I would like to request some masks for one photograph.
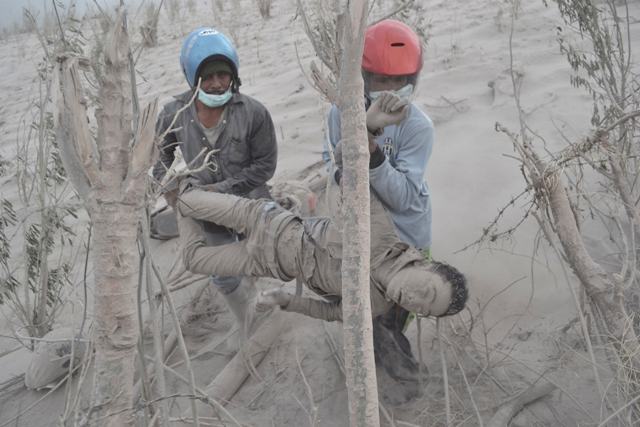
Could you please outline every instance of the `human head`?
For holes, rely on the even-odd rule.
[[[239,77],[239,61],[237,52],[231,41],[223,34],[211,27],[203,27],[195,30],[188,35],[185,39],[181,50],[180,61],[181,67],[190,87],[195,88],[198,83],[198,78],[202,76],[203,70],[210,66],[217,63],[219,68],[221,63],[226,64],[231,71],[232,81],[231,88],[233,92],[237,92],[241,83]]]
[[[422,45],[419,38],[413,30],[402,22],[390,19],[386,19],[366,29],[362,62],[362,71],[365,84],[365,95],[371,99],[371,92],[390,91],[401,91],[399,95],[409,97],[412,93],[423,65],[422,52]]]
[[[208,59],[199,68],[196,79],[200,81],[200,89],[206,93],[219,95],[231,89],[231,87],[233,80],[233,70],[228,62],[220,59]]]
[[[466,278],[455,268],[447,264],[435,261],[429,262],[424,261],[411,264],[405,267],[395,274],[387,288],[386,293],[387,297],[409,311],[422,315],[433,315],[438,317],[456,314],[464,308],[468,295]]]

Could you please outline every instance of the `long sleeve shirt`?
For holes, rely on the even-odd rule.
[[[269,196],[265,184],[275,173],[277,158],[277,144],[273,122],[267,109],[258,101],[244,94],[236,93],[225,107],[225,111],[217,141],[209,141],[198,119],[194,105],[185,108],[178,116],[172,128],[166,135],[161,143],[159,160],[153,170],[153,175],[156,180],[160,181],[173,161],[176,146],[180,147],[185,161],[191,170],[201,166],[205,156],[201,151],[207,152],[215,148],[221,150],[212,157],[218,168],[207,168],[194,174],[193,178],[199,185],[215,184],[218,192],[245,196],[258,190],[257,198]],[[163,134],[169,127],[177,112],[188,104],[191,97],[191,91],[175,96],[175,100],[167,104],[159,116],[157,124],[157,134]]]
[[[383,133],[376,138],[376,142],[384,157],[382,162],[370,170],[370,187],[388,210],[400,238],[416,248],[425,249],[431,247],[431,227],[432,215],[429,189],[424,177],[434,142],[434,129],[431,119],[414,104],[410,104],[408,115],[400,124],[385,127]],[[329,113],[327,124],[327,137],[323,154],[325,161],[329,161],[328,144],[335,148],[341,139],[340,124],[340,113],[337,107],[333,106]]]

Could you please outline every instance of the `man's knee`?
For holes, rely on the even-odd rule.
[[[178,197],[176,202],[175,207],[180,214],[184,216],[191,216],[190,213],[192,213],[194,204],[195,204],[195,199],[193,191],[187,190],[181,193]]]
[[[207,272],[200,272],[197,264],[195,261],[196,257],[195,255],[198,248],[204,246],[204,241],[195,241],[197,242],[192,242],[185,246],[182,251],[182,258],[183,264],[186,270],[194,274],[202,274]]]

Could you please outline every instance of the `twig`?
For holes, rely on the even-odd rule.
[[[338,348],[333,338],[330,334],[328,330],[325,322],[321,322],[326,336],[326,340],[332,352],[332,354],[339,368],[343,375],[345,374],[344,369],[344,363],[340,357],[338,352]]]
[[[306,377],[302,368],[299,356],[298,348],[296,345],[295,350],[295,356],[298,369],[301,375],[310,404],[311,408],[311,414],[309,414],[309,418],[310,426],[314,427],[316,424],[318,414],[318,410],[314,399],[312,389]]]
[[[454,109],[455,111],[459,113],[464,112],[463,110],[459,109],[457,105],[466,101],[466,99],[463,99],[459,101],[452,101],[444,96],[439,97],[442,99]]]
[[[184,106],[177,110],[167,128],[162,134],[158,135],[157,140],[163,140],[168,134],[174,130],[173,127],[181,113],[188,109],[197,97],[200,86],[200,78],[196,87],[193,94],[188,102]]]
[[[436,328],[438,340],[438,344],[441,361],[443,377],[444,396],[445,400],[446,418],[446,423],[447,427],[452,426],[452,422],[449,391],[449,386],[447,364],[444,352],[444,344],[441,335],[440,322],[440,318],[436,318]]]
[[[207,397],[210,401],[216,407],[213,409],[219,410],[223,414],[229,418],[236,426],[241,427],[242,426],[225,407],[216,400],[208,397],[206,392],[200,388],[196,387],[196,391],[203,396]],[[190,381],[178,372],[169,366],[164,363],[164,368],[169,372],[185,383],[185,384],[190,385]]]
[[[640,400],[640,394],[633,399],[628,402],[610,415],[597,426],[599,427],[603,427],[607,425],[607,423],[615,417],[619,415],[622,411],[634,404]]]
[[[12,353],[24,347],[21,345],[17,346],[12,349],[1,352],[0,353],[0,358],[2,358],[7,355]],[[14,339],[16,338],[14,337],[10,337]]]
[[[215,154],[221,150],[217,149],[208,150],[207,148],[203,148],[194,158],[189,164],[189,165],[184,171],[177,172],[170,168],[165,175],[160,183],[160,187],[166,187],[176,179],[203,171],[213,165],[213,170],[217,170],[218,166],[215,162],[209,163],[211,157]],[[193,164],[205,153],[206,153],[201,165],[199,167],[192,169],[188,167]]]
[[[15,334],[17,336],[12,336],[8,335],[0,334],[0,337],[13,339],[17,341],[22,342],[22,340],[29,340],[34,341],[51,343],[64,342],[68,342],[73,340],[77,342],[83,342],[87,343],[90,342],[90,339],[85,339],[76,337],[69,339],[50,339],[40,338],[28,336],[24,336],[20,334],[16,331]]]
[[[84,330],[85,323],[87,315],[87,305],[88,301],[87,294],[87,278],[88,268],[90,249],[91,238],[92,232],[92,225],[90,222],[88,230],[88,234],[86,246],[86,252],[83,271],[83,300],[84,298],[83,307],[83,316],[79,334],[81,337]]]
[[[486,427],[507,427],[511,419],[527,405],[547,395],[557,388],[549,382],[544,382],[541,384],[532,386],[502,405],[489,421]]]
[[[143,223],[139,230],[139,239],[142,243],[140,248],[141,256],[141,263],[144,262],[145,280],[147,300],[149,307],[149,314],[152,320],[152,333],[154,353],[155,353],[156,391],[160,396],[166,395],[166,382],[164,374],[163,365],[164,356],[162,334],[160,318],[153,295],[150,266],[151,262],[150,255],[145,251],[148,247],[149,229],[149,214],[147,209],[143,218]],[[159,409],[158,415],[163,426],[168,426],[168,417],[170,413],[168,402],[164,401]],[[143,391],[145,388],[145,383],[146,369],[143,362],[141,375],[143,384]],[[141,299],[139,296],[138,308],[141,318]],[[138,287],[138,292],[140,297],[142,285],[141,280]],[[140,339],[141,345],[143,342],[143,331],[141,331]],[[141,348],[141,360],[144,360],[143,354],[144,348]],[[143,269],[141,264],[140,274],[141,279]],[[142,320],[140,320],[141,326],[142,329]]]
[[[179,398],[187,398],[193,401],[201,401],[215,409],[222,405],[206,395],[190,394],[176,393],[169,395],[160,397],[143,403],[146,406],[155,404],[164,400]],[[130,407],[111,413],[105,415],[94,420],[101,425],[100,422],[123,413],[132,411],[134,412],[139,408],[135,407]],[[199,418],[194,418],[192,422],[193,425],[199,425]],[[5,427],[3,423],[0,427]],[[236,425],[240,426],[242,425],[238,424]]]
[[[308,83],[328,101],[333,104],[337,99],[337,94],[336,90],[329,82],[319,71],[313,60],[310,65],[311,69],[311,79],[306,73],[298,51],[297,43],[294,43],[295,51],[298,65]]]
[[[495,352],[500,353],[504,355],[508,358],[532,373],[552,384],[556,388],[563,392],[585,415],[589,417],[592,422],[598,422],[592,415],[568,390],[564,389],[561,385],[550,378],[545,374],[540,372],[532,367],[528,364],[514,357],[509,355],[497,348],[493,348]]]
[[[178,280],[173,282],[169,280],[168,282],[169,284],[174,283],[173,285],[168,285],[170,292],[174,292],[180,290],[200,281],[208,277],[204,275],[191,274],[185,278],[178,278]],[[157,298],[161,296],[162,292],[161,291],[156,293],[155,297]]]
[[[191,389],[193,395],[196,395],[196,388],[195,377],[188,351],[185,343],[176,309],[169,291],[155,264],[151,259],[150,262],[151,266],[160,284],[163,293],[168,303],[176,332],[179,346],[182,351],[186,366],[190,376]],[[194,418],[195,426],[198,427],[199,423],[197,415],[197,409],[195,400],[191,400],[191,408]],[[146,245],[148,250],[148,241]]]
[[[416,319],[417,331],[417,335],[416,340],[418,348],[419,373],[418,377],[421,390],[423,387],[423,373],[422,371],[424,362],[423,360],[422,337],[421,339],[422,333],[422,326],[421,322],[422,318],[418,316]]]
[[[70,378],[70,374],[67,374],[50,390],[46,393],[40,398],[22,410],[16,415],[2,424],[0,424],[0,427],[4,427],[10,424],[14,421],[19,419],[23,415],[28,412],[37,405],[54,392],[69,378]]]
[[[458,367],[462,376],[466,387],[468,391],[469,396],[477,418],[479,427],[483,427],[483,421],[479,410],[474,398],[471,386],[466,375],[464,368],[461,363],[460,358],[455,349],[452,349],[457,362]]]
[[[382,21],[390,18],[401,12],[406,9],[413,4],[414,1],[409,1],[405,2],[400,6],[391,12],[379,19],[370,24],[370,25],[374,25]]]
[[[52,2],[58,24],[60,29],[61,39],[66,48],[67,42],[64,35],[64,31],[57,7],[56,2],[55,0],[52,0]]]
[[[74,409],[75,419],[77,420],[79,417],[79,403],[82,393],[82,387],[85,381],[90,368],[93,352],[93,342],[90,342],[86,351],[85,355],[85,359],[82,364],[82,368],[77,383],[76,395],[72,404],[68,408],[68,410]],[[66,421],[67,418],[67,412],[66,410],[63,417]],[[91,333],[91,326],[88,334],[90,337]]]

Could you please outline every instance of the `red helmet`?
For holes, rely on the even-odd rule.
[[[371,26],[366,30],[362,63],[362,69],[370,73],[389,75],[410,75],[417,74],[422,69],[422,46],[420,40],[413,30],[403,23],[392,19],[388,19]]]

